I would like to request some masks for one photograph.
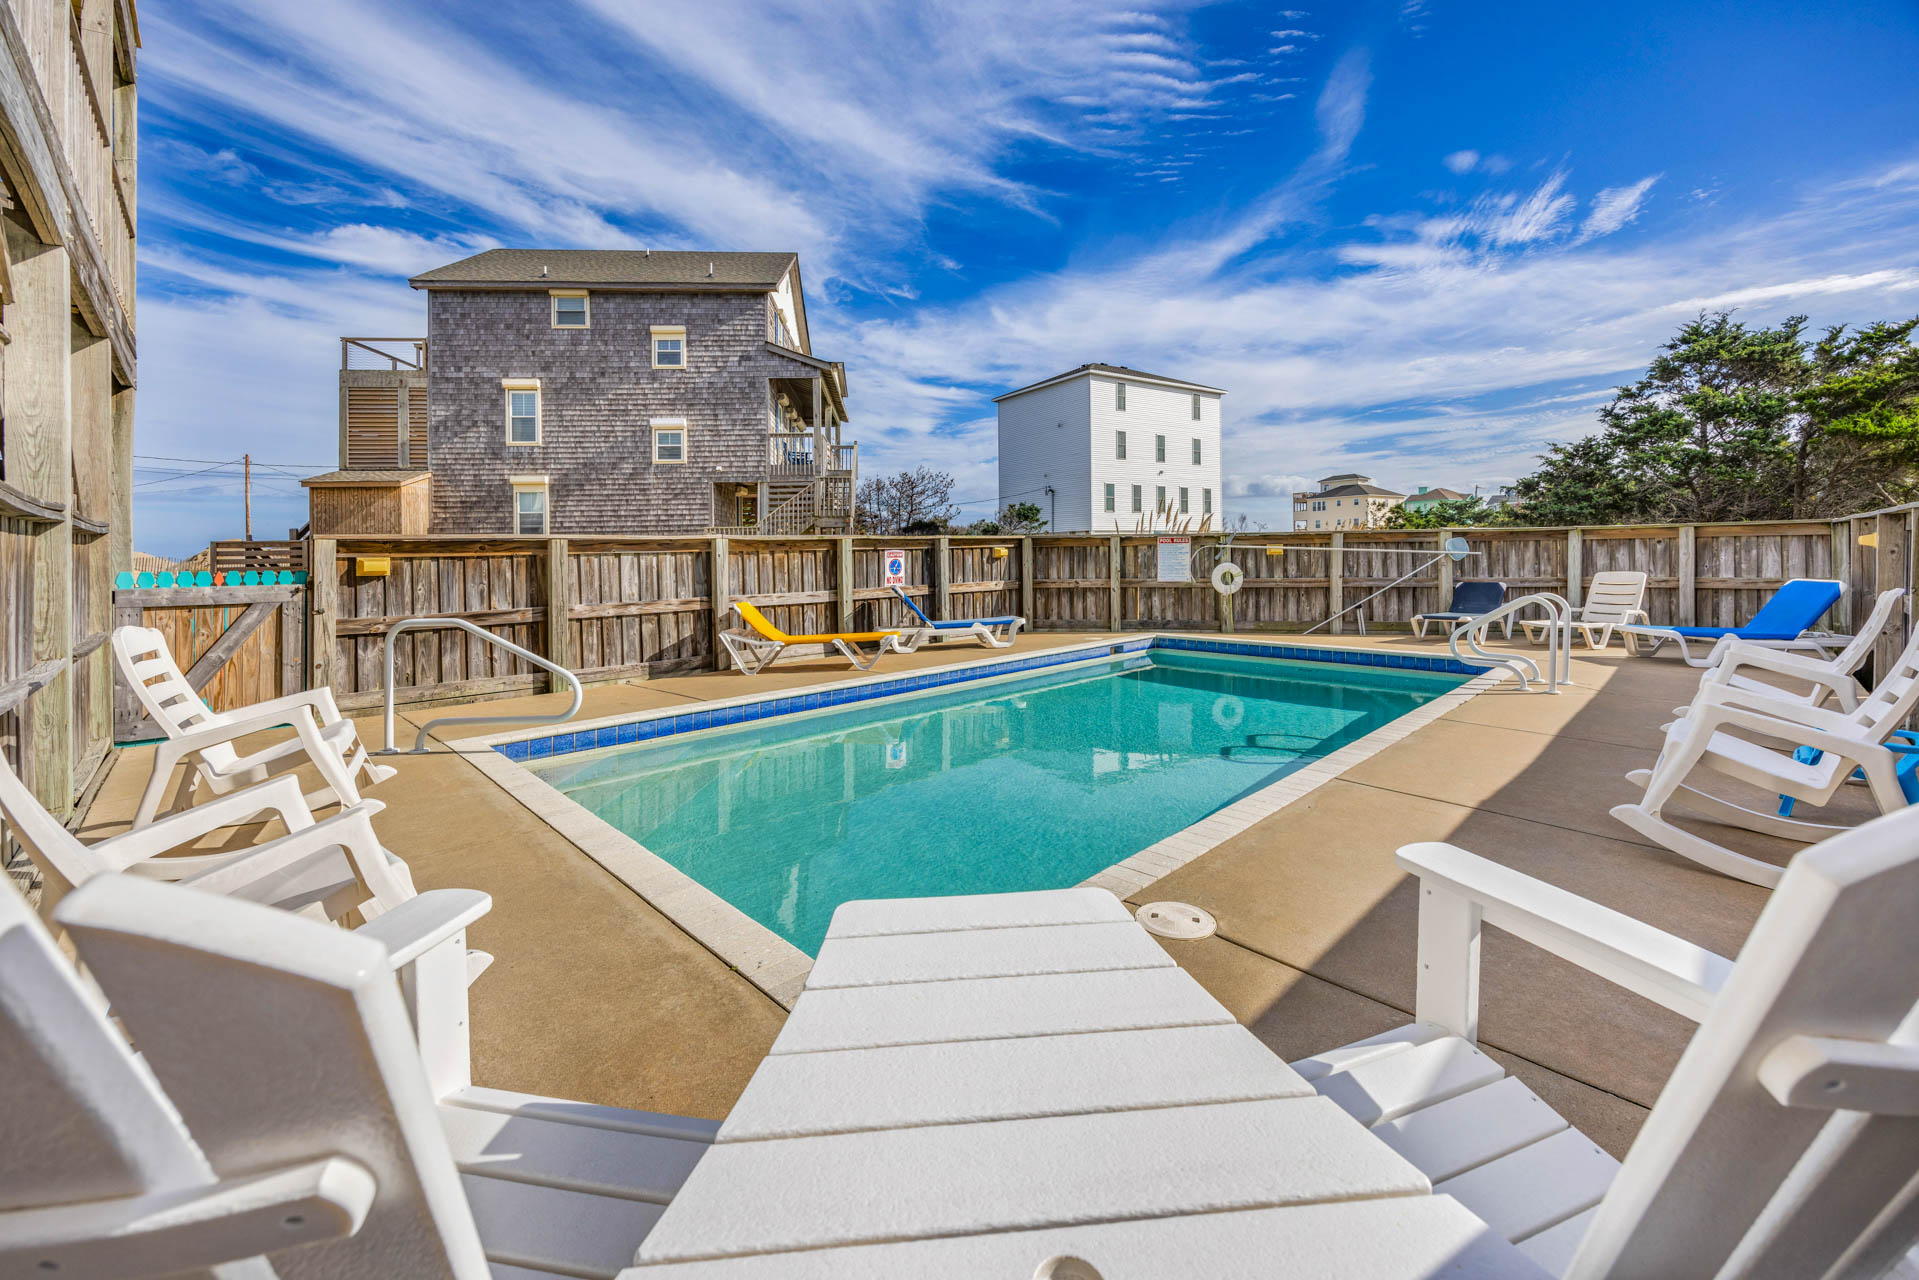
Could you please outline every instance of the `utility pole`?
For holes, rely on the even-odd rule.
[[[244,521],[244,536],[247,541],[251,541],[251,508],[250,485],[250,453],[245,453],[243,457]]]

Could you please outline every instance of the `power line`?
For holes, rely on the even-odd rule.
[[[222,461],[218,460],[160,455],[145,455],[135,453],[132,457],[154,461],[165,461],[195,463],[215,463],[219,465],[231,465],[241,460],[235,459]],[[255,466],[268,466],[276,469],[287,468],[305,469],[309,471],[334,469],[334,464],[306,464],[288,463],[270,464],[256,461]]]
[[[133,487],[138,488],[204,474],[226,467],[231,467],[241,460],[235,459],[215,463],[211,466],[195,471],[186,472],[153,480],[136,483]]]

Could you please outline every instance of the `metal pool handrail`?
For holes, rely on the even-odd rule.
[[[1571,684],[1570,649],[1572,607],[1566,599],[1554,593],[1543,592],[1521,596],[1452,630],[1449,645],[1453,658],[1463,661],[1477,661],[1511,670],[1519,679],[1523,691],[1530,691],[1533,682],[1545,680],[1548,693],[1558,694],[1560,684]],[[1537,664],[1524,654],[1498,655],[1488,652],[1479,643],[1479,637],[1487,633],[1492,623],[1534,604],[1544,607],[1549,615],[1548,672],[1543,677]],[[1459,651],[1459,642],[1463,635],[1474,655],[1470,659]]]
[[[463,619],[447,617],[408,618],[393,624],[385,631],[384,647],[385,695],[384,712],[385,746],[376,755],[400,754],[395,745],[395,672],[394,639],[399,632],[412,629],[456,627],[514,654],[553,674],[563,677],[572,688],[572,700],[568,710],[559,714],[520,716],[462,716],[442,717],[426,722],[419,730],[414,747],[407,754],[428,754],[427,737],[438,726],[455,723],[536,724],[565,722],[578,713],[583,701],[583,688],[574,673],[547,659]]]

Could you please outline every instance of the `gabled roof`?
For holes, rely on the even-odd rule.
[[[1405,496],[1394,491],[1370,484],[1350,484],[1310,494],[1311,498],[1362,496],[1399,497]]]
[[[1435,487],[1407,496],[1407,502],[1448,501],[1459,501],[1467,499],[1470,495],[1443,487]]]
[[[493,249],[419,274],[409,281],[414,288],[457,287],[611,287],[641,289],[746,291],[774,290],[798,259],[792,252],[745,252],[532,249]]]
[[[995,403],[1048,386],[1084,375],[1099,374],[1116,377],[1122,380],[1153,384],[1178,389],[1217,395],[1227,394],[1222,389],[1136,370],[1128,367],[1097,363],[1087,363],[1067,372],[1047,378],[993,398]]]

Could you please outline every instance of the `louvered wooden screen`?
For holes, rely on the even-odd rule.
[[[346,466],[350,469],[395,469],[399,467],[399,389],[395,387],[348,387],[345,391],[347,399],[347,453]]]
[[[428,466],[428,424],[426,388],[422,385],[415,385],[409,388],[408,416],[409,420],[409,466],[413,468],[424,468]]]

